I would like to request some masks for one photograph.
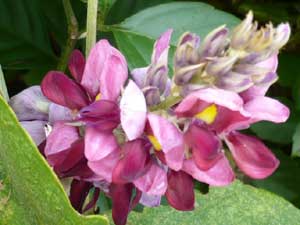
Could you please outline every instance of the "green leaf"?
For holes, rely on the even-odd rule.
[[[1,96],[5,99],[4,100],[8,101],[9,99],[9,97],[7,89],[5,80],[4,75],[0,64],[0,95],[3,95]]]
[[[44,25],[44,17],[40,7],[41,1],[37,0],[24,0],[20,1],[14,0],[0,0],[0,7],[1,11],[0,18],[0,62],[4,68],[25,69],[36,67],[40,67],[46,65],[50,66],[56,63],[56,58],[52,52],[50,42],[46,28]]]
[[[61,184],[45,160],[44,160],[27,133],[22,129],[12,111],[0,96],[0,149],[1,175],[0,176],[5,180],[1,183],[5,185],[5,193],[0,195],[0,199],[6,198],[5,204],[1,205],[5,213],[0,213],[0,224],[15,225],[37,225],[41,224],[46,225],[67,225],[71,224],[78,225],[99,225],[108,223],[107,218],[100,216],[90,216],[86,217],[79,214],[72,208],[65,193]]]
[[[132,212],[130,215],[128,224],[150,225],[181,225],[185,224],[194,225],[214,225],[218,224],[235,225],[255,225],[286,224],[300,224],[300,211],[291,204],[282,198],[264,190],[245,185],[238,181],[230,186],[221,188],[219,187],[211,188],[208,194],[204,195],[197,193],[196,196],[196,201],[195,210],[191,212],[179,212],[167,206],[161,206],[157,208],[144,208],[143,213]]]
[[[192,2],[174,2],[155,6],[142,11],[128,18],[119,25],[109,26],[108,27],[114,34],[118,46],[125,55],[127,59],[130,68],[146,66],[149,64],[153,45],[156,39],[165,31],[169,28],[173,28],[174,31],[171,42],[172,46],[175,46],[179,38],[184,32],[188,31],[196,33],[202,38],[212,30],[225,23],[230,29],[239,22],[239,19],[232,15],[219,10],[214,9],[212,6],[202,3]],[[172,63],[172,55],[171,53],[169,62]]]
[[[278,150],[274,152],[279,160],[280,160],[280,164],[278,169],[269,177],[265,179],[261,180],[253,180],[251,183],[258,187],[266,189],[274,193],[279,195],[292,202],[296,202],[299,197],[300,183],[300,160],[298,159],[292,158],[288,156],[281,151]]]
[[[293,136],[292,154],[292,156],[296,156],[300,157],[300,123],[299,123],[296,128],[296,130]]]

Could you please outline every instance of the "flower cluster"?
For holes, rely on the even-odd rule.
[[[31,87],[11,98],[10,104],[15,111],[22,125],[26,128],[53,169],[60,178],[71,177],[70,201],[80,213],[94,206],[101,190],[112,199],[112,216],[117,225],[126,224],[128,213],[138,203],[151,207],[158,206],[162,197],[165,196],[169,204],[177,210],[187,211],[194,209],[194,179],[213,186],[226,186],[234,180],[235,176],[227,157],[230,157],[244,174],[254,179],[262,179],[273,173],[280,163],[270,150],[257,138],[239,132],[256,122],[264,120],[279,123],[286,121],[290,110],[279,102],[265,95],[270,85],[276,81],[277,55],[280,48],[286,44],[290,34],[289,24],[281,24],[275,29],[271,23],[259,29],[250,12],[242,23],[235,28],[231,35],[225,26],[219,27],[206,36],[202,44],[196,34],[186,33],[180,38],[174,57],[174,74],[171,81],[168,66],[168,53],[172,30],[167,30],[155,43],[150,65],[144,68],[137,68],[131,71],[132,79],[128,78],[128,72],[126,60],[122,54],[105,40],[100,40],[93,48],[87,59],[77,50],[72,53],[69,63],[69,70],[73,79],[58,71],[51,71],[47,73],[40,86]],[[84,201],[91,187],[95,187],[94,197],[83,209]]]

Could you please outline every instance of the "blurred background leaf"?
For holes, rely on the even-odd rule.
[[[151,7],[136,14],[126,19],[119,25],[115,25],[108,28],[113,32],[117,45],[126,56],[130,69],[137,67],[141,67],[146,66],[150,63],[150,59],[154,42],[165,31],[170,28],[174,29],[171,41],[171,46],[176,46],[178,39],[184,32],[188,31],[193,32],[199,35],[203,38],[212,30],[225,23],[230,29],[240,21],[237,17],[222,11],[217,10],[211,6],[203,3],[191,2],[175,2]],[[173,51],[171,51],[169,63],[173,63]],[[206,21],[204,23],[199,21]]]

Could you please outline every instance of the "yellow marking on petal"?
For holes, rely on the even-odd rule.
[[[152,135],[148,135],[148,139],[149,139],[153,146],[156,151],[161,151],[162,149],[162,148],[159,142],[156,137],[155,137]]]
[[[97,101],[101,99],[101,93],[100,93],[95,97],[95,101]]]
[[[217,108],[215,104],[213,104],[209,106],[202,111],[195,115],[196,118],[199,119],[200,119],[208,124],[212,124],[215,120],[217,115]]]

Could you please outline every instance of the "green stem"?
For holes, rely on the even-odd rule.
[[[173,106],[182,100],[182,97],[180,96],[170,96],[168,97],[163,101],[157,105],[155,105],[151,107],[150,106],[150,111],[162,110],[166,110]]]
[[[63,4],[67,21],[68,29],[68,38],[65,46],[62,53],[58,66],[58,70],[63,71],[67,70],[66,69],[69,58],[70,55],[75,46],[78,36],[78,23],[70,2],[70,0],[62,0]]]
[[[86,47],[86,58],[89,54],[91,49],[94,45],[96,42],[97,21],[97,14],[98,0],[88,0],[87,13],[87,28]]]

